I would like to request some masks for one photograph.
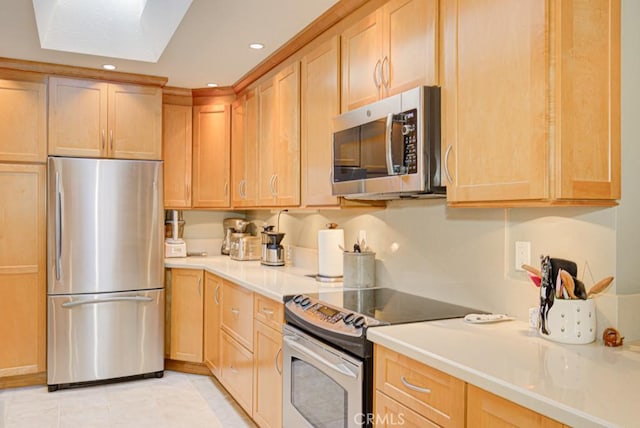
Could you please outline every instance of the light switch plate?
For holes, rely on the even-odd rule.
[[[516,271],[524,271],[521,266],[524,264],[531,265],[531,243],[528,241],[515,241],[515,267]]]

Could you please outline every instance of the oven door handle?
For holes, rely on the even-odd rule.
[[[294,339],[290,337],[285,336],[283,339],[287,345],[299,352],[303,354],[342,374],[349,377],[353,378],[357,378],[356,374],[353,373],[346,368],[340,365],[332,363],[317,353],[308,349],[301,345]]]

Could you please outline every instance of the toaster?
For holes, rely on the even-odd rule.
[[[261,256],[261,238],[254,236],[242,236],[231,240],[230,250],[229,254],[231,259],[240,261],[255,260],[260,260]]]

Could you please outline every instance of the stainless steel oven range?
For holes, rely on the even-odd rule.
[[[385,288],[331,291],[324,293],[292,296],[285,304],[285,316],[286,324],[283,329],[283,426],[287,428],[312,427],[333,428],[370,427],[375,417],[373,413],[373,345],[366,338],[367,329],[377,326],[463,317],[467,314],[480,311]]]

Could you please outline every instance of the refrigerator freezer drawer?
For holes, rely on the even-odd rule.
[[[48,296],[48,385],[54,385],[103,380],[161,371],[164,369],[164,289],[139,291],[59,296]]]

